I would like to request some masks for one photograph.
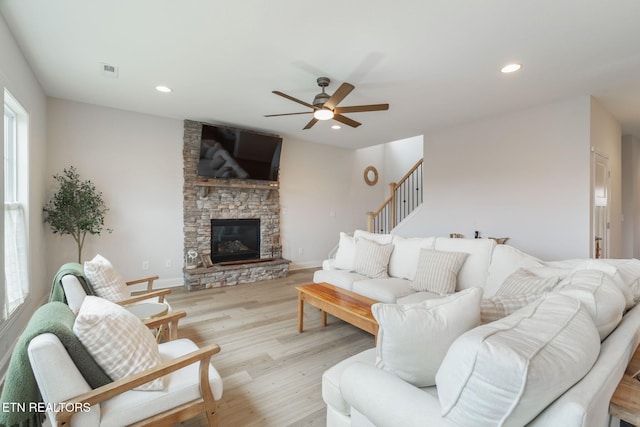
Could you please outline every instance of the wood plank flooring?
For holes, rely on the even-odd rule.
[[[187,317],[180,320],[179,337],[189,338],[200,345],[215,342],[221,346],[221,352],[212,358],[212,362],[223,378],[224,390],[222,399],[218,403],[220,427],[253,426],[326,426],[326,408],[321,395],[321,376],[324,371],[338,362],[375,345],[372,335],[329,315],[327,327],[322,328],[320,311],[306,304],[304,315],[305,332],[297,333],[297,294],[295,286],[312,282],[313,269],[290,272],[287,278],[191,292],[175,287],[168,298],[174,310],[186,310]],[[207,425],[202,417],[180,424],[186,427],[198,427]]]

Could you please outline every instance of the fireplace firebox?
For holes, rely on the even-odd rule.
[[[229,261],[251,260],[260,258],[260,219],[211,219],[211,259],[213,263]]]

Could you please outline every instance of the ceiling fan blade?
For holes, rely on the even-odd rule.
[[[314,118],[311,119],[303,129],[304,130],[309,129],[319,120],[314,117]]]
[[[318,109],[318,107],[316,107],[311,104],[310,104],[298,99],[283,93],[279,91],[273,91],[271,92],[277,95],[278,95],[295,102],[313,109],[314,110]]]
[[[370,104],[372,105],[349,106],[341,107],[337,107],[333,112],[339,114],[344,113],[364,112],[375,111],[389,110],[389,104]]]
[[[355,128],[361,125],[361,123],[351,119],[339,114],[335,114],[333,118],[335,120],[347,125]]]
[[[324,104],[324,107],[333,110],[355,87],[348,83],[343,83]]]
[[[273,117],[282,116],[295,115],[310,114],[314,113],[312,111],[308,111],[308,112],[287,113],[281,114],[276,114],[266,115],[263,117]]]

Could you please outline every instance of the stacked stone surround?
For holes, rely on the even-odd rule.
[[[185,259],[188,251],[194,249],[200,254],[211,254],[211,219],[229,219],[260,218],[260,257],[270,261],[225,265],[216,265],[206,268],[184,269],[184,282],[187,289],[192,290],[233,285],[277,278],[287,277],[289,261],[282,259],[282,251],[280,235],[280,214],[279,191],[277,186],[270,186],[261,181],[249,180],[209,180],[216,186],[198,185],[197,166],[199,156],[202,127],[203,123],[185,120],[183,153],[184,165],[183,209],[184,227],[184,251]]]

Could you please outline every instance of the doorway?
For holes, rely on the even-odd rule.
[[[609,160],[607,156],[594,150],[592,151],[593,181],[592,190],[593,194],[592,201],[592,239],[591,256],[596,259],[601,258],[608,258],[609,254],[609,231],[610,227],[609,216],[609,204],[610,192],[609,183],[610,179]]]

